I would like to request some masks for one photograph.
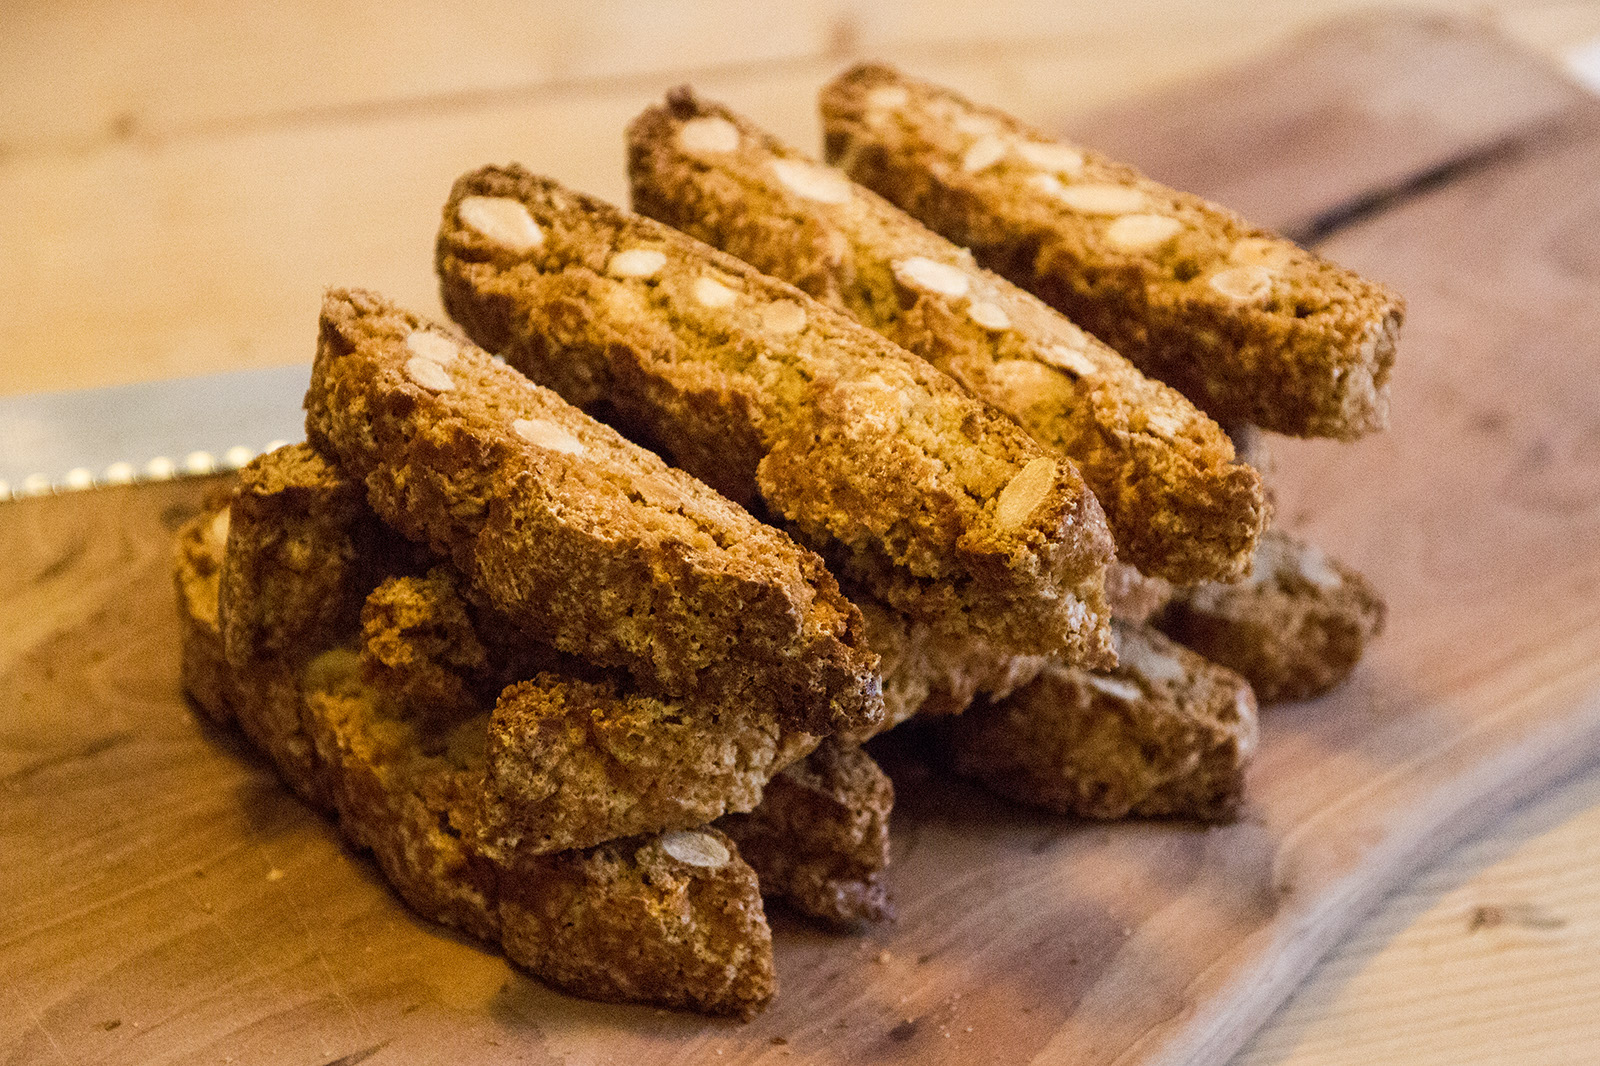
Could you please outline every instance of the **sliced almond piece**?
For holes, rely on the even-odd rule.
[[[422,330],[411,333],[406,340],[406,346],[416,356],[430,360],[442,366],[447,366],[454,360],[459,352],[459,346],[453,341],[435,332]]]
[[[1137,685],[1111,677],[1091,674],[1085,679],[1090,686],[1104,694],[1127,703],[1132,703],[1143,699],[1144,693]]]
[[[507,197],[467,196],[458,204],[457,216],[463,223],[483,237],[514,252],[527,252],[542,246],[546,236],[521,201]]]
[[[968,316],[975,323],[985,329],[998,332],[1010,328],[1012,322],[1004,309],[997,304],[989,301],[973,301],[968,308]]]
[[[731,855],[727,847],[715,838],[703,832],[690,830],[669,832],[661,835],[660,842],[663,849],[669,856],[688,865],[706,869],[719,869],[730,861]]]
[[[665,254],[659,250],[646,248],[632,248],[618,252],[612,256],[607,267],[608,272],[614,276],[622,278],[647,278],[653,276],[665,266],[667,260]]]
[[[1002,529],[1009,530],[1021,526],[1046,499],[1057,478],[1058,466],[1054,460],[1042,456],[1028,462],[1019,473],[1014,476],[1000,492],[996,502],[996,522]]]
[[[1148,199],[1142,191],[1125,186],[1106,183],[1089,183],[1078,185],[1061,185],[1053,193],[1055,198],[1070,209],[1079,213],[1093,215],[1121,215],[1139,211],[1148,205]]]
[[[1260,301],[1270,293],[1275,273],[1264,266],[1242,266],[1224,270],[1211,276],[1208,282],[1211,289],[1232,300],[1244,303]]]
[[[822,203],[833,204],[844,203],[849,199],[851,192],[849,181],[838,171],[804,161],[784,159],[774,159],[770,165],[782,184],[801,197]]]
[[[518,419],[513,421],[512,428],[515,433],[530,443],[549,450],[574,455],[582,455],[586,450],[585,446],[575,437],[559,425],[544,419]]]
[[[440,364],[432,359],[419,356],[412,356],[405,365],[405,370],[408,377],[417,385],[435,392],[450,391],[455,388],[453,380]]]
[[[968,274],[956,267],[921,256],[915,256],[893,263],[894,276],[907,286],[954,298],[964,296],[969,291],[971,280]]]
[[[986,135],[981,137],[968,147],[962,158],[962,169],[969,173],[978,173],[1001,161],[1009,152],[1006,142],[997,136]]]
[[[733,123],[719,116],[701,116],[689,120],[679,129],[678,140],[680,148],[691,154],[719,154],[732,152],[738,149],[740,142],[740,133]]]
[[[1079,377],[1090,377],[1097,373],[1097,368],[1093,361],[1082,351],[1062,344],[1057,344],[1044,349],[1040,354],[1044,361],[1050,365],[1069,372]]]
[[[776,334],[788,335],[800,332],[807,325],[807,316],[803,307],[793,300],[780,300],[762,307],[760,313],[761,323],[764,329]]]
[[[1107,242],[1120,250],[1132,252],[1152,250],[1169,241],[1184,228],[1182,222],[1169,216],[1149,213],[1140,213],[1119,216],[1107,226],[1106,235]]]
[[[704,306],[712,308],[724,308],[734,303],[738,295],[737,291],[710,277],[701,277],[694,283],[693,294],[695,299]]]
[[[1235,264],[1260,266],[1275,268],[1286,265],[1292,257],[1292,250],[1284,241],[1267,238],[1253,237],[1239,240],[1229,251],[1228,259]]]
[[[1081,150],[1064,144],[1023,141],[1017,144],[1015,149],[1018,155],[1032,165],[1049,173],[1075,175],[1083,170],[1085,158]]]

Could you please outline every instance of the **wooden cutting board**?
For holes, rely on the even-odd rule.
[[[1130,107],[1083,126],[1164,177],[1203,191],[1225,187],[1282,225],[1362,211],[1324,246],[1334,258],[1393,283],[1411,299],[1389,434],[1355,446],[1284,442],[1278,447],[1280,519],[1368,573],[1391,602],[1389,631],[1349,685],[1330,698],[1270,712],[1243,817],[1223,829],[1167,824],[1087,825],[1017,809],[939,777],[909,752],[890,752],[898,789],[893,884],[900,920],[859,937],[834,937],[775,915],[782,993],[770,1010],[748,1025],[647,1009],[583,1003],[547,990],[494,955],[409,915],[365,859],[344,849],[330,825],[295,801],[234,734],[205,727],[180,698],[168,562],[170,536],[207,487],[190,481],[0,506],[0,1042],[8,1063],[704,1063],[709,1062],[1220,1063],[1239,1046],[1318,959],[1385,891],[1517,801],[1600,756],[1600,188],[1600,118],[1560,79],[1475,32],[1437,23],[1388,21],[1347,26],[1181,95],[1189,121],[1171,124],[1168,108]],[[1493,108],[1460,83],[1464,53],[1470,66]],[[1254,154],[1250,168],[1214,150],[1221,143]],[[1280,153],[1258,132],[1294,129]]]

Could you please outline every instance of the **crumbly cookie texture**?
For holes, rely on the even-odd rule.
[[[1174,587],[1164,580],[1142,574],[1136,567],[1118,562],[1108,568],[1106,585],[1108,604],[1114,621],[1135,625],[1143,624],[1164,608],[1176,592]]]
[[[252,653],[236,668],[222,654],[222,634],[216,623],[215,578],[222,570],[227,511],[205,512],[180,531],[176,568],[185,686],[207,715],[221,721],[233,714],[294,790],[322,810],[335,813],[351,842],[371,850],[398,893],[422,915],[503,947],[509,957],[552,985],[590,998],[643,1002],[747,1017],[764,1007],[776,988],[770,940],[755,875],[730,839],[713,829],[631,837],[584,850],[537,856],[519,852],[500,863],[475,846],[477,799],[485,768],[488,713],[463,708],[418,716],[368,680],[361,656],[353,648],[302,649],[291,659]],[[293,746],[308,738],[305,758]],[[313,580],[299,571],[291,580]]]
[[[774,774],[811,751],[820,738],[785,729],[769,709],[737,702],[681,701],[621,692],[612,681],[586,681],[545,673],[504,690],[491,718],[481,832],[484,849],[494,855],[512,847],[540,853],[584,846],[642,830],[690,829],[730,812],[749,811],[762,801],[763,788]]]
[[[673,852],[671,835],[620,839],[589,849],[547,856],[515,855],[497,863],[475,848],[476,789],[482,778],[487,717],[480,713],[451,723],[407,717],[361,679],[358,657],[336,650],[314,661],[306,674],[306,708],[319,753],[325,759],[341,826],[357,845],[370,849],[397,890],[418,912],[502,945],[509,957],[553,985],[589,998],[639,1002],[748,1016],[767,1003],[775,987],[770,937],[754,872],[740,859],[734,842],[711,829],[696,830],[702,850],[718,861],[686,860]]]
[[[1103,508],[1121,561],[1177,583],[1230,579],[1244,572],[1266,516],[1260,480],[1252,469],[1234,461],[1232,445],[1219,427],[1174,389],[1148,378],[1127,360],[1029,293],[973,263],[971,254],[937,235],[885,200],[773,138],[733,112],[681,88],[634,120],[627,134],[634,210],[672,225],[794,285],[919,355],[1016,420],[1041,444],[1076,463]]]
[[[1153,376],[1173,385],[1223,424],[1247,421],[1278,432],[1349,440],[1387,427],[1390,374],[1405,306],[1394,292],[1249,224],[1217,205],[1155,183],[1127,166],[1071,144],[1052,140],[1005,114],[882,66],[865,64],[827,85],[821,99],[827,160],[956,243],[971,249],[978,261],[1040,296]]]
[[[453,561],[474,595],[532,638],[600,666],[623,666],[647,689],[677,696],[744,699],[772,708],[795,727],[821,732],[871,723],[881,715],[874,658],[860,643],[860,618],[819,558],[708,488],[445,329],[361,291],[333,291],[325,299],[317,357],[306,399],[309,440],[365,484],[367,500],[383,521]]]
[[[514,167],[489,167],[460,178],[446,207],[436,250],[444,304],[472,337],[535,379],[663,447],[675,462],[739,501],[759,501],[835,567],[896,607],[951,632],[976,632],[1017,651],[1058,651],[1086,662],[1105,662],[1108,652],[1102,583],[1112,544],[1099,506],[1070,461],[1048,453],[1015,424],[920,359],[793,288],[657,222],[631,215]],[[488,201],[525,214],[542,235],[537,244],[510,242],[498,228],[476,226],[474,206]]]
[[[768,783],[762,803],[749,813],[725,816],[716,826],[738,843],[742,857],[757,871],[765,898],[779,899],[797,910],[832,927],[848,930],[892,916],[884,875],[889,863],[889,819],[894,796],[892,781],[862,748],[830,737],[807,758],[787,768]]]
[[[1233,815],[1241,799],[1243,771],[1258,742],[1257,707],[1249,685],[1241,678],[1147,628],[1115,626],[1120,663],[1114,671],[1092,672],[1057,664],[1048,665],[1033,682],[1001,701],[978,704],[946,725],[945,739],[955,771],[1012,800],[1065,814],[1105,819],[1136,815],[1222,820]]]
[[[296,444],[259,456],[240,470],[238,490],[229,509],[228,549],[221,568],[219,618],[225,649],[235,666],[245,666],[252,657],[301,658],[307,649],[323,648],[353,627],[365,595],[377,582],[380,565],[393,565],[392,552],[368,507],[362,487],[307,444]]]
[[[1206,584],[1180,591],[1156,623],[1174,639],[1248,679],[1263,704],[1316,697],[1342,683],[1383,628],[1386,607],[1376,590],[1364,576],[1326,556],[1320,549],[1275,528],[1265,533],[1249,574],[1236,584]]]
[[[221,573],[230,523],[228,504],[217,500],[219,505],[208,509],[181,527],[175,540],[174,579],[179,619],[181,685],[205,715],[217,724],[226,725],[235,721],[235,695],[231,672],[227,664],[218,617]]]
[[[370,594],[362,613],[361,651],[367,678],[414,714],[431,718],[491,707],[477,825],[480,849],[495,859],[587,847],[621,836],[697,827],[731,811],[748,811],[758,803],[768,778],[813,749],[820,738],[785,728],[770,708],[742,701],[675,700],[628,691],[615,678],[556,655],[497,639],[494,618],[474,620],[452,574],[441,566],[425,576],[391,577]]]
[[[868,643],[881,658],[885,712],[883,721],[871,727],[839,734],[841,740],[860,743],[919,714],[928,717],[960,714],[981,694],[997,700],[1031,681],[1050,660],[1047,656],[1015,654],[973,635],[953,636],[911,619],[872,598],[855,596],[865,619]]]

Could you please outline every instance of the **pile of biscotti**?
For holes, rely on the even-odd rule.
[[[764,897],[842,929],[885,918],[891,784],[861,744],[916,715],[946,767],[1016,801],[1079,817],[1230,817],[1257,739],[1257,703],[1312,696],[1340,683],[1382,624],[1382,605],[1362,577],[1269,525],[1260,431],[1351,439],[1382,428],[1401,305],[1396,295],[1194,197],[894,70],[867,65],[823,90],[827,167],[778,142],[729,110],[680,89],[629,128],[633,215],[513,166],[484,168],[458,180],[444,209],[435,262],[452,325],[426,320],[365,291],[330,291],[323,305],[303,443],[262,456],[180,536],[177,572],[186,689],[211,717],[240,726],[305,800],[332,813],[418,912],[494,944],[537,977],[579,995],[749,1016],[776,990]]]

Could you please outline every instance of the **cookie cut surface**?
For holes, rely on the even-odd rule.
[[[538,641],[596,664],[626,668],[644,688],[678,696],[744,697],[769,703],[794,726],[819,732],[872,722],[881,714],[873,657],[859,643],[860,618],[819,558],[713,491],[462,340],[440,361],[436,342],[415,343],[443,330],[368,293],[333,291],[325,299],[318,352],[306,401],[308,438],[364,484],[368,503],[385,522],[453,562],[472,594]]]
[[[446,208],[435,256],[446,309],[478,342],[581,407],[596,411],[663,447],[676,463],[740,502],[759,502],[840,571],[895,607],[953,632],[973,631],[1016,650],[1059,651],[1088,662],[1105,659],[1106,639],[1102,583],[1112,544],[1099,505],[1069,460],[1051,456],[1016,425],[920,359],[796,290],[661,224],[626,213],[514,167],[490,167],[460,178]],[[522,253],[489,239],[460,216],[459,204],[472,197],[501,197],[524,205],[547,237],[540,248]],[[651,271],[615,270],[616,258],[649,251]]]
[[[1383,628],[1386,612],[1383,600],[1365,576],[1330,558],[1316,546],[1273,528],[1266,533],[1247,577],[1234,584],[1205,584],[1180,591],[1156,622],[1160,628],[1179,642],[1248,679],[1263,704],[1314,698],[1343,683]]]
[[[1350,440],[1387,427],[1389,381],[1405,305],[1396,293],[1248,223],[1219,206],[1151,181],[1135,169],[1045,136],[1005,114],[879,65],[863,65],[827,85],[821,99],[828,161],[976,256],[979,262],[1032,291],[1150,374],[1178,389],[1223,424],[1247,421],[1281,433]]]
[[[813,162],[728,109],[680,88],[633,120],[627,138],[634,209],[693,235],[802,289],[922,357],[1016,420],[1041,444],[1076,463],[1104,509],[1122,561],[1172,581],[1222,580],[1243,573],[1267,514],[1256,472],[1234,461],[1232,445],[1220,428],[1176,391],[1150,378],[1037,298],[974,263],[971,256],[880,197]],[[685,133],[708,121],[720,122],[735,133],[719,150],[707,150]],[[794,172],[831,175],[841,194],[822,198],[791,178]]]
[[[945,739],[953,769],[1011,800],[1065,814],[1102,819],[1139,815],[1221,820],[1231,817],[1241,800],[1244,769],[1255,750],[1259,734],[1256,701],[1249,685],[1235,673],[1209,662],[1149,628],[1116,625],[1120,665],[1113,671],[1092,672],[1054,663],[1046,666],[1032,682],[1002,700],[978,704],[946,725]]]

